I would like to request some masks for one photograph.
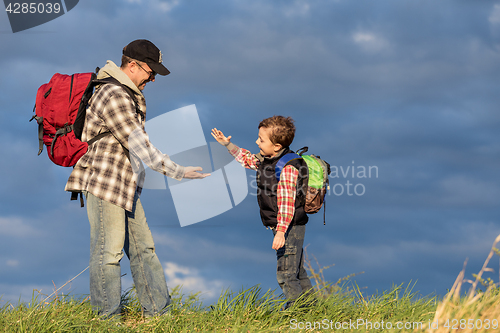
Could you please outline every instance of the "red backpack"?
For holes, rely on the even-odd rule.
[[[80,73],[69,75],[55,73],[49,82],[40,86],[37,92],[34,110],[35,114],[30,120],[35,119],[39,126],[38,130],[39,138],[39,156],[42,152],[44,143],[47,147],[47,152],[51,161],[58,165],[65,167],[74,166],[79,159],[86,153],[89,145],[101,138],[112,133],[108,131],[100,134],[87,142],[81,142],[81,136],[84,126],[87,106],[96,85],[108,83],[119,85],[124,88],[133,100],[137,108],[138,104],[133,92],[128,87],[111,77],[99,80],[95,73]]]

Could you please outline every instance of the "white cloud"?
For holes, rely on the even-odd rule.
[[[268,256],[269,253],[264,250],[258,250],[246,248],[242,246],[234,246],[217,243],[210,240],[197,237],[188,239],[177,236],[170,236],[166,234],[154,232],[154,236],[155,244],[167,246],[184,260],[200,259],[200,255],[203,261],[210,260],[214,253],[217,253],[217,261],[223,261],[230,262],[236,260],[240,260],[245,257],[245,261],[261,264],[273,260],[273,256]],[[186,248],[191,248],[189,252],[185,251]],[[206,253],[206,257],[202,255]]]
[[[164,270],[167,277],[167,282],[170,287],[181,285],[183,290],[183,291],[198,292],[202,292],[204,296],[211,298],[218,296],[226,283],[221,280],[209,280],[200,275],[199,271],[195,268],[188,267],[179,265],[173,262],[166,262]]]
[[[285,16],[289,17],[302,16],[308,14],[310,10],[310,6],[308,2],[305,0],[296,0],[284,9]]]
[[[499,47],[500,31],[500,4],[495,4],[497,5],[494,5],[488,20],[490,24],[490,31],[492,35],[492,36],[496,41],[497,46],[496,48],[498,52]]]
[[[495,221],[472,221],[466,224],[456,220],[453,229],[448,231],[441,241],[429,239],[407,240],[394,240],[393,242],[376,244],[367,244],[363,246],[338,243],[326,244],[324,253],[342,253],[341,262],[356,262],[363,270],[373,272],[380,268],[389,269],[395,269],[399,266],[403,267],[408,265],[408,258],[428,258],[429,262],[437,263],[447,259],[451,262],[464,261],[468,258],[473,258],[480,263],[486,258],[496,237],[500,233],[500,229]],[[325,265],[332,264],[326,261]]]
[[[18,305],[18,301],[25,302],[30,302],[34,296],[39,302],[43,300],[54,291],[54,285],[28,284],[24,285],[8,284],[0,284],[0,290],[9,291],[6,293],[0,294],[0,306],[2,306],[6,303],[10,303],[14,306]]]
[[[352,38],[354,42],[364,50],[371,53],[376,53],[384,50],[388,48],[389,42],[384,38],[371,32],[359,31],[352,34]]]
[[[155,9],[156,9],[162,12],[168,12],[179,5],[180,0],[155,0],[151,1],[145,1],[144,3],[149,5]],[[141,4],[144,2],[141,0],[127,0],[128,3],[137,4]]]
[[[180,1],[178,0],[171,0],[169,1],[156,1],[154,2],[154,6],[158,8],[160,11],[164,12],[168,12],[172,10],[174,8],[178,6]]]
[[[0,236],[9,236],[18,237],[22,238],[27,237],[39,235],[39,231],[30,225],[24,220],[20,218],[16,217],[12,217],[6,218],[0,217]]]
[[[6,265],[7,263],[7,266],[13,267],[17,267],[19,266],[19,262],[18,260],[14,260],[10,259],[11,260],[7,260]]]
[[[489,22],[494,25],[499,24],[500,24],[500,6],[499,4],[495,4],[497,5],[494,5],[493,9],[489,17]]]
[[[442,180],[439,185],[442,192],[442,202],[446,204],[469,205],[494,205],[498,204],[498,199],[500,196],[500,188],[493,182],[476,179],[464,176],[454,176]]]

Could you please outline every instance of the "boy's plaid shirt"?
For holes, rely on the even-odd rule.
[[[169,156],[163,154],[153,146],[144,130],[145,121],[136,110],[134,102],[125,90],[119,86],[112,84],[105,84],[95,92],[90,102],[86,115],[86,121],[81,141],[86,141],[103,132],[110,131],[112,135],[105,136],[91,145],[86,154],[82,156],[75,166],[66,185],[65,191],[87,191],[99,198],[116,205],[128,211],[132,211],[136,191],[140,193],[144,182],[144,172],[134,172],[134,170],[143,171],[142,164],[135,156],[140,158],[152,169],[170,177],[180,180],[184,174],[184,168],[170,160]],[[146,106],[144,96],[136,94],[140,110],[146,115]],[[135,168],[132,168],[131,162],[121,146],[129,150]]]
[[[295,211],[296,188],[298,176],[298,171],[294,166],[288,165],[283,168],[277,188],[277,197],[278,211],[277,222],[278,222],[276,230],[279,231],[286,232],[291,221],[292,221]],[[227,147],[230,153],[239,163],[245,167],[253,170],[257,170],[260,164],[260,161],[258,157],[247,150],[230,143]]]

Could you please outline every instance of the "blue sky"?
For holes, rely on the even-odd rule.
[[[12,33],[5,11],[0,14],[0,106],[0,169],[3,176],[0,194],[0,292],[3,302],[30,298],[34,289],[49,294],[88,266],[89,230],[86,212],[63,191],[71,169],[52,165],[45,153],[38,157],[36,125],[27,121],[31,116],[37,88],[55,73],[89,72],[111,60],[119,63],[122,47],[137,38],[151,39],[162,51],[164,63],[173,73],[149,84],[145,91],[149,119],[186,105],[196,105],[206,140],[211,142],[210,129],[216,127],[233,136],[233,142],[255,152],[258,121],[278,113],[296,119],[297,131],[292,149],[305,146],[337,168],[376,166],[378,174],[366,179],[340,172],[330,180],[336,191],[328,196],[326,227],[320,214],[311,216],[306,235],[307,250],[323,266],[335,264],[323,273],[330,282],[359,271],[354,280],[367,294],[388,289],[394,284],[416,282],[414,292],[443,294],[450,288],[467,258],[467,278],[479,270],[500,231],[499,211],[500,96],[500,1],[426,1],[393,0],[211,1],[153,0],[105,1],[87,0],[53,21],[19,33]],[[251,193],[236,207],[205,222],[180,228],[170,190],[145,190],[142,200],[170,288],[182,283],[184,290],[200,291],[208,304],[226,287],[234,290],[260,284],[264,290],[279,288],[275,280],[275,254],[271,248],[272,234],[261,225],[256,198]],[[88,271],[63,290],[78,295],[88,293]],[[364,195],[337,195],[348,181],[359,189]],[[132,284],[127,259],[123,259],[124,289]],[[498,260],[493,261],[494,278],[498,279]],[[255,173],[247,171],[249,184]]]

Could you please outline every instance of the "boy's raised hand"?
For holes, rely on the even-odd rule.
[[[221,131],[216,129],[217,128],[213,128],[211,133],[214,138],[222,145],[225,146],[229,145],[230,141],[230,139],[233,137],[231,136],[226,137]]]

